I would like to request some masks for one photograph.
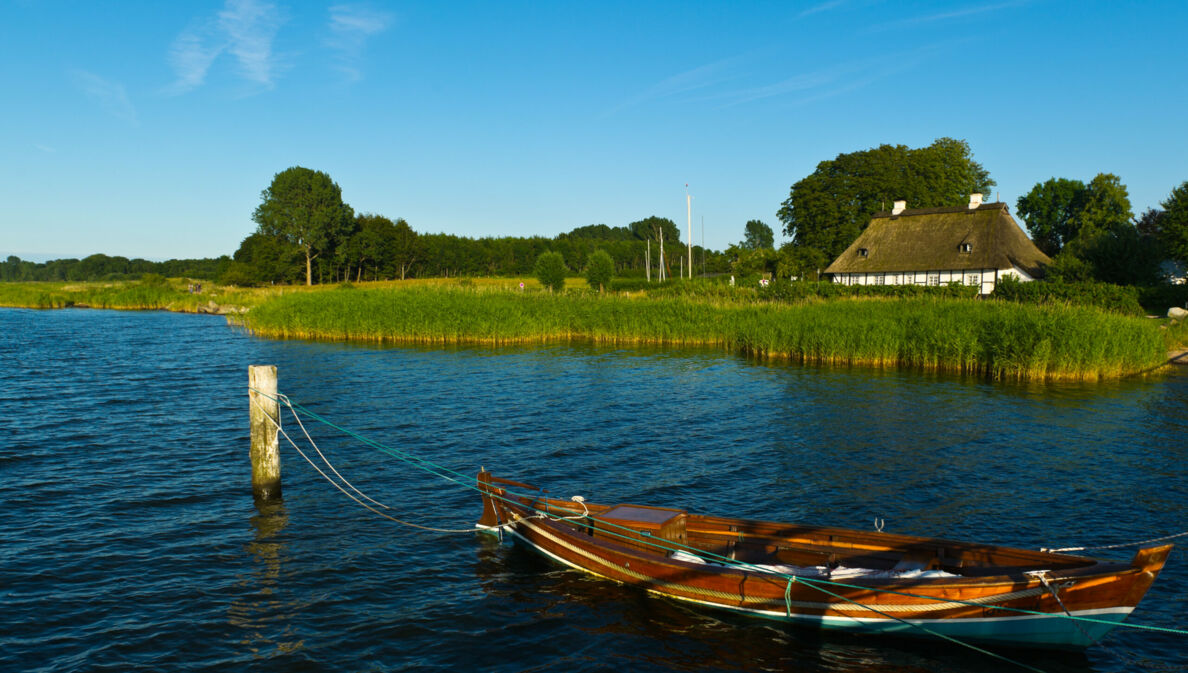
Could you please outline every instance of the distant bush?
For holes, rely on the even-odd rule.
[[[1154,286],[1138,288],[1138,299],[1143,308],[1150,314],[1164,316],[1169,308],[1174,307],[1188,308],[1188,284],[1173,285],[1167,282]]]
[[[587,261],[586,278],[590,288],[602,292],[605,286],[609,284],[614,274],[614,260],[605,250],[599,249],[589,255]]]
[[[534,275],[542,286],[553,292],[562,292],[564,288],[567,269],[563,256],[556,252],[543,252],[538,257],[534,267]]]
[[[1139,288],[1132,286],[1121,286],[1088,281],[1076,283],[1050,280],[1023,282],[1008,277],[1000,280],[992,296],[997,299],[1027,304],[1089,306],[1127,315],[1146,315],[1145,311],[1139,299]]]
[[[815,298],[855,298],[874,297],[897,298],[932,297],[970,299],[978,297],[979,287],[952,283],[940,286],[900,285],[846,285],[825,281],[792,281],[776,279],[758,289],[758,298],[770,301],[802,301]]]

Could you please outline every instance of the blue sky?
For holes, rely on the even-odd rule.
[[[415,230],[475,236],[552,235],[588,224],[621,225],[651,215],[668,216],[685,229],[685,183],[694,197],[695,240],[717,249],[742,239],[745,221],[759,218],[780,232],[776,212],[793,184],[826,158],[886,143],[922,146],[943,135],[967,140],[1008,204],[1049,176],[1088,180],[1101,171],[1117,173],[1128,187],[1136,214],[1166,198],[1188,175],[1188,63],[1183,46],[1188,4],[1018,1],[896,3],[861,0],[708,3],[324,2],[229,0],[206,2],[69,2],[8,0],[0,2],[0,153],[0,252],[31,259],[100,253],[157,259],[229,255],[255,227],[249,216],[275,173],[296,164],[329,172],[356,211],[406,218]]]

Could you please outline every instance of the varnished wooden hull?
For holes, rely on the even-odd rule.
[[[1091,645],[1129,615],[1157,576],[1170,550],[1170,545],[1142,550],[1130,563],[1113,563],[1089,558],[925,538],[685,514],[676,510],[625,505],[609,507],[548,498],[536,488],[483,474],[478,477],[484,488],[484,513],[478,527],[508,532],[555,561],[603,578],[640,587],[661,596],[758,617],[823,628],[917,636],[935,635],[1029,646],[1076,648]],[[890,567],[882,576],[829,578],[774,571],[750,559],[810,562],[815,558],[858,567]],[[955,572],[942,578],[893,576],[895,560],[924,558],[930,553],[930,566]],[[679,521],[680,531],[656,529],[656,523],[615,523],[614,514],[625,510],[638,516]],[[694,563],[670,555],[678,548],[721,563]]]

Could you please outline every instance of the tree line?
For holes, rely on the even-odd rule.
[[[553,237],[468,237],[442,233],[417,233],[405,219],[358,212],[342,201],[340,188],[326,173],[296,166],[276,174],[252,216],[258,226],[231,256],[158,262],[102,255],[35,263],[12,257],[0,263],[0,280],[122,280],[152,274],[210,280],[239,285],[330,282],[436,277],[533,275],[542,253],[557,253],[566,274],[587,273],[593,253],[606,252],[613,276],[642,277],[650,270],[655,279],[662,262],[669,277],[679,276],[688,257],[678,226],[668,218],[650,216],[619,227],[593,223]],[[772,228],[759,219],[746,222],[743,240],[721,252],[694,247],[694,273],[813,278],[855,240],[875,214],[901,198],[914,208],[964,205],[972,192],[989,193],[995,183],[964,140],[941,138],[921,149],[891,144],[844,154],[819,163],[813,173],[794,183],[776,214],[789,241],[776,250]],[[1037,185],[1016,201],[1016,210],[1036,245],[1053,259],[1047,277],[1069,281],[1095,281],[1126,285],[1149,285],[1161,282],[1160,264],[1169,259],[1188,265],[1188,180],[1173,189],[1160,208],[1133,215],[1126,187],[1116,174],[1100,173],[1088,182],[1054,177]]]
[[[316,283],[432,277],[533,275],[537,259],[546,251],[559,254],[568,274],[583,272],[592,254],[600,250],[610,256],[615,276],[643,275],[648,267],[659,268],[661,244],[669,246],[663,261],[669,275],[678,274],[688,254],[677,226],[671,219],[652,216],[618,227],[599,224],[580,227],[554,237],[495,237],[473,238],[448,234],[417,233],[406,221],[368,213],[358,214],[342,201],[340,188],[326,173],[298,166],[278,173],[265,191],[252,217],[259,227],[241,243],[222,279],[226,282],[245,285],[268,283]],[[729,272],[731,260],[723,254],[694,246],[695,273]]]
[[[0,262],[0,281],[11,282],[34,281],[111,281],[140,279],[148,273],[166,277],[184,277],[214,281],[222,277],[233,260],[228,256],[202,259],[173,259],[161,262],[151,261],[139,258],[129,259],[125,257],[96,254],[81,259],[73,258],[59,259],[38,263],[11,256]]]

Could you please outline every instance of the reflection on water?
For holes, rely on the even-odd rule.
[[[703,611],[565,569],[488,536],[438,534],[396,526],[356,506],[284,448],[285,500],[252,507],[244,374],[249,364],[277,364],[281,391],[345,427],[471,476],[483,465],[499,475],[540,484],[560,496],[677,507],[709,513],[865,529],[879,516],[889,531],[1037,547],[1115,543],[1182,531],[1188,524],[1188,369],[1161,377],[1096,384],[1019,384],[929,373],[752,362],[718,350],[607,349],[580,345],[498,348],[399,348],[258,340],[229,329],[219,317],[96,311],[0,312],[0,438],[0,670],[254,670],[629,671],[822,670],[995,671],[1004,666],[977,654],[924,641],[842,637]],[[469,528],[480,514],[479,497],[325,427],[310,430],[331,461],[360,489],[389,505],[398,518],[445,529]],[[1115,672],[1188,666],[1184,637],[1120,630],[1086,654],[1008,653],[1044,671]],[[1178,548],[1133,619],[1154,626],[1182,629],[1188,608],[1188,555]]]
[[[625,586],[557,566],[521,545],[500,545],[492,538],[480,546],[475,572],[490,600],[510,614],[529,614],[533,623],[552,623],[562,639],[578,643],[592,640],[617,643],[615,664],[627,670],[652,665],[671,670],[734,670],[897,671],[916,669],[922,659],[930,662],[927,670],[997,673],[1006,665],[998,659],[971,657],[967,648],[926,639],[874,638],[764,621],[652,596],[640,588]],[[998,648],[998,653],[1053,673],[1084,670],[1089,663],[1084,654],[1036,651],[1016,651]]]
[[[301,648],[304,642],[295,632],[290,622],[293,617],[303,607],[287,598],[292,595],[281,588],[283,565],[287,560],[288,552],[280,534],[289,524],[288,512],[282,499],[266,501],[254,498],[256,514],[250,517],[250,524],[254,531],[253,539],[244,546],[252,561],[252,571],[243,575],[237,585],[241,593],[228,608],[228,622],[242,631],[240,643],[260,658],[268,658],[279,653],[291,653]]]

